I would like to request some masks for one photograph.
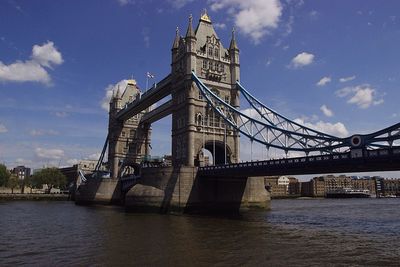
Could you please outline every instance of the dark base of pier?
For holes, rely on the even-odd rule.
[[[263,177],[224,178],[212,177],[201,177],[197,176],[197,169],[192,167],[166,167],[162,168],[147,168],[142,170],[141,178],[141,182],[133,187],[125,196],[125,208],[130,211],[171,212],[179,212],[200,214],[227,213],[236,213],[251,209],[269,209],[270,205],[270,195],[265,189]]]

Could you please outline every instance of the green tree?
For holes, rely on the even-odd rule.
[[[35,180],[33,176],[28,176],[30,177],[25,177],[24,182],[25,186],[30,188],[30,193],[32,193],[32,189],[34,188],[38,188],[41,186],[38,186],[36,181]]]
[[[9,178],[10,178],[10,172],[9,172],[4,164],[0,164],[0,186],[7,186]]]
[[[17,175],[13,174],[11,174],[9,179],[8,182],[8,187],[11,188],[12,193],[14,193],[14,188],[17,188],[19,184],[19,181]]]
[[[39,186],[41,187],[46,184],[48,188],[47,192],[50,192],[52,188],[65,188],[67,182],[67,178],[63,175],[59,169],[53,167],[51,168],[45,168],[35,173],[32,178],[32,183],[36,184],[35,185],[35,186]]]

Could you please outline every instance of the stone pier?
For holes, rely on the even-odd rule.
[[[142,170],[140,183],[135,185],[125,196],[125,205],[128,210],[168,212],[183,212],[188,213],[237,212],[253,208],[264,209],[269,209],[270,200],[270,196],[264,185],[264,177],[222,178],[197,177],[197,172],[195,167],[181,167],[146,168]]]

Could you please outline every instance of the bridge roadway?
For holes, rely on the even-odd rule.
[[[390,149],[381,149],[365,151],[363,156],[352,155],[351,152],[334,154],[292,158],[275,159],[271,160],[220,165],[199,167],[198,170],[198,176],[217,177],[243,177],[264,176],[287,175],[319,174],[332,173],[355,172],[386,171],[393,171],[400,170],[400,148],[392,148]]]
[[[117,114],[117,119],[121,121],[125,121],[144,110],[165,97],[171,94],[172,87],[171,84],[171,75],[168,75],[156,85],[153,85],[151,88],[141,95],[141,97],[133,101],[127,105],[124,109],[120,110]]]

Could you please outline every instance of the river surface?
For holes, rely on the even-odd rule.
[[[98,206],[93,207],[75,206],[72,202],[18,201],[0,202],[0,266],[196,266],[400,266],[400,199],[313,199],[311,200],[272,200],[272,211],[248,213],[238,218],[218,218],[190,216],[126,213],[122,208]]]

